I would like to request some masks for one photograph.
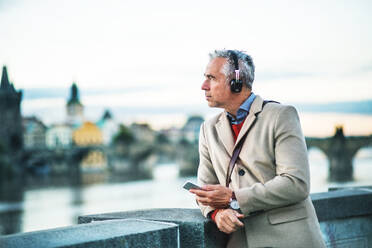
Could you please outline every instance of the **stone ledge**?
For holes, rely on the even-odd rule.
[[[173,248],[178,246],[178,226],[175,224],[150,221],[133,219],[128,219],[124,220],[114,220],[94,222],[89,224],[85,224],[53,229],[9,235],[0,237],[0,248],[10,248],[27,247],[50,248],[100,247],[162,247]]]
[[[343,190],[356,190],[371,191],[372,193],[372,186],[349,186],[351,187],[345,186],[341,186],[337,187],[330,187],[329,186],[328,191]]]
[[[348,189],[338,190],[321,193],[317,193],[310,195],[315,208],[318,218],[320,222],[325,221],[337,219],[342,219],[359,216],[372,215],[372,193],[370,189],[357,188],[353,189]]]

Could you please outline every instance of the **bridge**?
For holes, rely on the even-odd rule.
[[[368,136],[345,136],[342,127],[337,127],[334,136],[324,138],[306,137],[306,142],[308,149],[315,147],[319,148],[327,157],[329,164],[329,181],[342,182],[353,180],[353,158],[361,148],[371,146],[372,144],[372,135]],[[93,146],[75,146],[67,148],[49,149],[29,149],[24,152],[22,164],[26,164],[26,168],[55,164],[54,165],[64,162],[68,165],[70,175],[79,175],[81,172],[81,161],[92,151],[100,151],[106,159],[108,167],[115,163],[116,159],[120,159],[120,153],[115,152],[116,148],[100,145]],[[151,177],[152,166],[138,166],[157,152],[156,146],[153,145],[148,147],[140,144],[129,149],[129,153],[125,155],[129,160],[130,173],[136,175],[142,175],[146,177]],[[192,160],[190,166],[190,175],[196,175],[197,167],[197,161]],[[197,150],[188,152],[187,154],[197,154]],[[183,156],[182,159],[184,162],[190,160]]]
[[[91,151],[100,151],[108,155],[108,148],[102,145],[94,145],[92,146],[74,146],[66,148],[57,148],[53,149],[43,148],[33,148],[25,149],[23,153],[23,161],[32,164],[52,163],[64,160],[71,165],[79,164],[84,157]]]
[[[306,137],[306,143],[309,150],[312,147],[316,147],[320,149],[327,157],[329,164],[329,180],[336,182],[342,182],[349,181],[353,180],[353,159],[356,154],[361,148],[366,147],[372,145],[372,135],[368,136],[346,136],[344,135],[342,126],[338,126],[335,133],[333,137],[322,138]]]
[[[74,145],[74,146],[62,148],[62,147],[52,149],[44,148],[39,148],[25,149],[22,154],[21,164],[24,171],[28,173],[45,174],[49,173],[50,169],[55,169],[60,174],[67,175],[78,179],[82,172],[102,172],[108,169],[115,171],[120,167],[121,171],[131,175],[131,178],[150,178],[152,174],[151,155],[155,152],[152,147],[150,147],[143,145],[132,146],[130,150],[128,147],[128,154],[123,155],[122,153],[118,152],[116,148],[111,146],[100,145],[78,146]],[[92,152],[97,154],[98,153],[104,165],[98,166],[84,166],[84,161],[87,162],[86,160]]]

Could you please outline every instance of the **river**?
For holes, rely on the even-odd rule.
[[[76,224],[78,215],[82,215],[152,208],[197,208],[193,195],[181,188],[186,179],[196,183],[196,177],[178,178],[178,167],[174,164],[163,164],[155,167],[153,179],[136,181],[108,183],[96,178],[90,179],[90,183],[86,183],[81,186],[65,186],[47,182],[40,186],[36,186],[32,183],[28,183],[23,188],[15,187],[3,188],[0,192],[0,199],[4,199],[4,194],[8,195],[7,201],[0,201],[0,234],[6,234],[39,230]],[[311,193],[327,191],[328,187],[343,186],[372,185],[372,148],[365,148],[358,153],[354,160],[354,181],[342,184],[327,183],[328,165],[325,157],[318,149],[311,149],[309,153],[311,177]]]

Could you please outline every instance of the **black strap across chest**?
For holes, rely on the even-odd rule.
[[[231,159],[229,165],[227,172],[226,179],[226,187],[229,187],[229,185],[231,181],[231,176],[236,163],[236,162],[241,150],[246,137],[249,132],[250,128],[239,141],[237,145],[236,145]],[[256,114],[256,117],[263,111],[264,106],[268,103],[275,103],[280,104],[279,102],[270,100],[264,100],[262,106],[262,110]],[[256,118],[252,124],[250,127],[251,129],[257,119],[258,118]]]

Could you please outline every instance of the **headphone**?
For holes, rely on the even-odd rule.
[[[231,92],[236,93],[240,93],[242,89],[243,85],[243,83],[241,79],[240,78],[239,71],[240,73],[238,59],[236,52],[232,50],[228,50],[230,57],[233,61],[234,62],[235,74],[235,78],[230,81],[230,88]]]

